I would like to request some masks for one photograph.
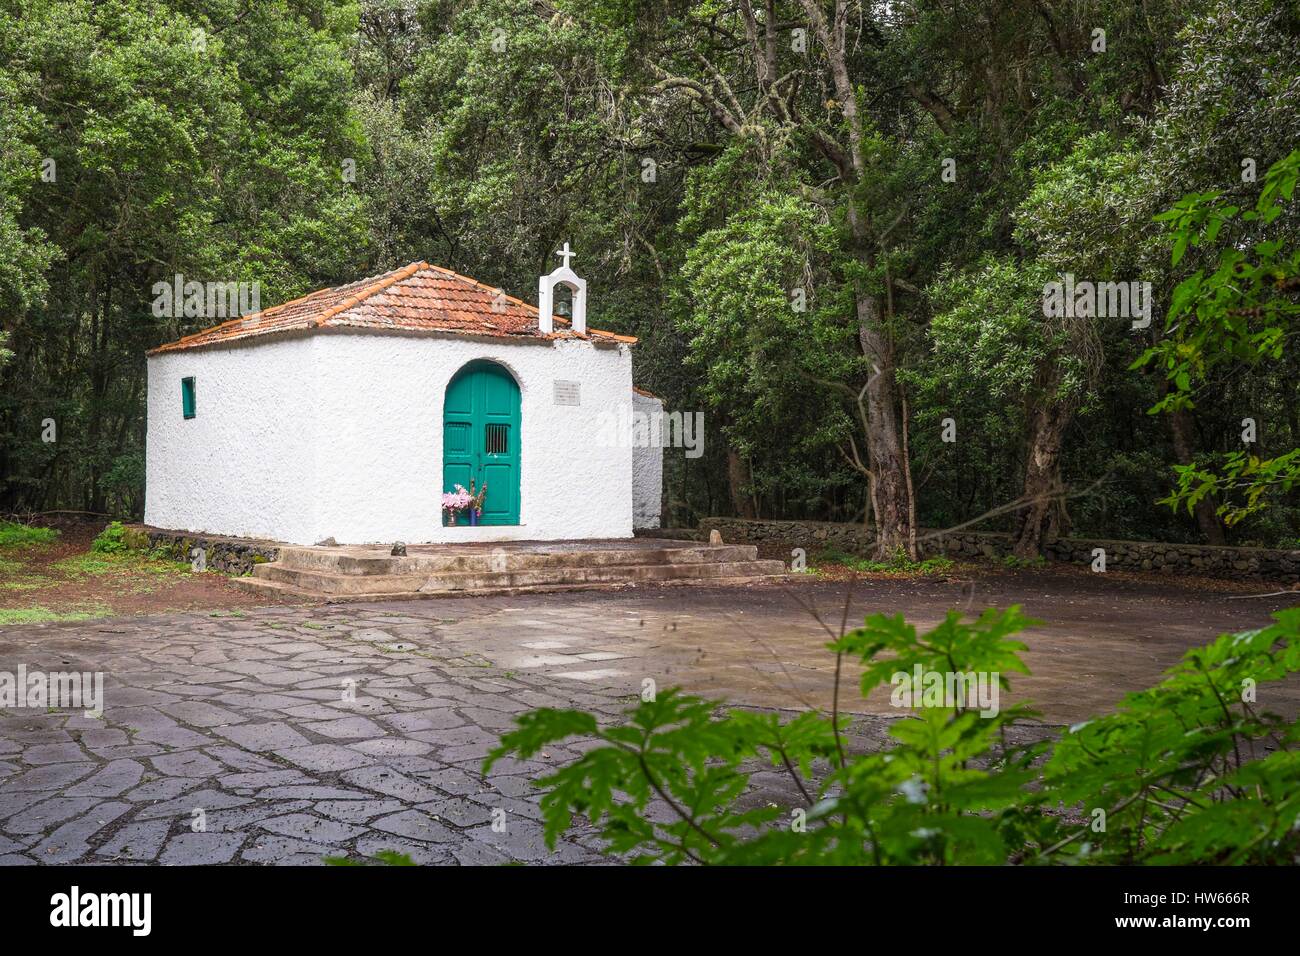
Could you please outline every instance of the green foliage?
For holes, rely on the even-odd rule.
[[[24,548],[33,545],[43,544],[51,542],[57,538],[60,533],[55,529],[35,526],[0,520],[0,550]]]
[[[120,521],[112,521],[93,541],[91,547],[92,552],[99,554],[118,554],[129,550],[129,546],[125,539],[126,530]]]
[[[1105,836],[1080,835],[1083,844],[1069,852],[1080,858],[1096,857],[1111,862],[1254,864],[1293,863],[1300,846],[1297,744],[1300,740],[1300,721],[1287,721],[1257,707],[1257,690],[1300,669],[1300,608],[1277,613],[1270,627],[1221,636],[1208,646],[1188,651],[1159,686],[1127,696],[1116,713],[1073,726],[1057,745],[1044,770],[1044,791],[1055,799],[1108,809]]]
[[[0,372],[0,500],[16,509],[66,507],[139,513],[139,475],[127,462],[143,456],[144,351],[215,319],[154,316],[152,284],[179,273],[196,280],[261,282],[261,300],[266,305],[360,274],[369,242],[358,192],[340,174],[343,159],[362,156],[359,126],[349,110],[351,75],[345,48],[356,30],[343,3],[301,4],[278,0],[241,7],[230,0],[201,0],[197,3],[69,0],[0,0],[0,303],[13,357]],[[58,442],[40,440],[45,418],[58,422]]]
[[[1041,555],[1036,556],[1032,558],[1024,558],[1009,553],[1002,558],[1002,563],[1004,567],[1015,570],[1022,569],[1036,569],[1045,567],[1047,563],[1046,558]]]
[[[851,555],[836,548],[826,548],[818,552],[812,559],[813,566],[837,565],[861,573],[937,574],[950,572],[954,566],[954,562],[946,557],[938,556],[916,561],[911,561],[904,550],[897,552],[888,561],[880,561]]]
[[[134,517],[142,516],[145,486],[145,466],[143,453],[127,453],[118,456],[100,482],[113,513],[124,514]]]
[[[1016,403],[1034,399],[1049,400],[1057,396],[1033,394],[1037,367],[1063,347],[1062,335],[1047,328],[1042,320],[1043,285],[1054,278],[1054,273],[1043,267],[1009,259],[988,259],[968,273],[943,275],[931,288],[936,311],[930,326],[936,357],[936,374],[947,378],[946,385],[953,390],[969,389]],[[1076,392],[1080,386],[1076,380],[1071,387]]]
[[[1188,541],[1200,532],[1183,514],[1155,506],[1167,465],[1182,460],[1165,419],[1134,420],[1131,411],[1161,401],[1161,377],[1132,375],[1126,367],[1147,341],[1130,333],[1074,338],[1041,322],[1034,287],[1061,270],[1094,279],[1150,278],[1162,300],[1177,282],[1151,217],[1189,191],[1246,206],[1233,182],[1246,149],[1263,167],[1300,141],[1293,68],[1300,51],[1294,3],[1266,0],[1033,5],[997,1],[863,6],[844,26],[863,164],[841,164],[851,125],[815,29],[807,53],[793,50],[787,29],[807,12],[791,0],[754,8],[757,47],[737,5],[507,0],[459,3],[119,0],[0,0],[0,509],[17,513],[67,507],[138,518],[143,505],[145,350],[211,321],[154,317],[151,284],[179,272],[198,280],[259,281],[264,305],[425,258],[526,298],[560,242],[571,241],[589,285],[592,324],[638,336],[637,380],[680,410],[708,409],[704,458],[665,457],[667,521],[683,525],[748,501],[770,516],[864,520],[868,483],[851,459],[859,432],[856,399],[868,376],[855,294],[875,294],[907,400],[919,523],[936,528],[970,520],[1021,495],[1030,410],[1054,398],[1079,416],[1059,437],[1062,480],[1077,487],[1113,463],[1112,481],[1071,507],[1078,531]],[[1191,486],[1235,503],[1260,476],[1225,462],[1244,404],[1269,424],[1270,458],[1300,445],[1300,417],[1292,414],[1300,357],[1289,352],[1193,382]],[[1263,476],[1271,513],[1226,511],[1238,540],[1271,542],[1300,534],[1300,500],[1283,463]],[[1057,49],[1084,50],[1101,14],[1111,43],[1106,55],[1063,61]],[[1297,219],[1284,213],[1266,227],[1293,249]],[[1238,216],[1231,234],[1252,257],[1255,226]],[[1191,242],[1174,270],[1214,267]],[[770,78],[762,49],[770,15],[776,26]],[[960,423],[956,444],[939,440],[944,417]],[[40,441],[44,419],[58,422],[58,442]],[[956,182],[937,177],[944,159],[956,160]],[[805,290],[807,311],[791,308],[794,288]],[[42,181],[47,158],[58,180]]]
[[[526,759],[552,743],[572,736],[595,737],[606,745],[590,750],[569,766],[540,782],[547,790],[541,801],[548,846],[572,823],[572,813],[581,813],[599,825],[613,853],[633,853],[633,863],[699,861],[741,846],[748,829],[771,822],[779,812],[770,806],[742,810],[734,805],[749,779],[739,768],[742,761],[761,753],[775,764],[809,768],[813,759],[831,754],[835,742],[829,722],[810,713],[783,724],[775,716],[733,711],[715,720],[714,705],[670,689],[630,711],[625,725],[599,730],[594,716],[576,711],[542,709],[517,717],[518,729],[504,736],[502,744],[484,762],[485,773],[499,757],[513,752]],[[674,808],[675,819],[660,823],[646,814],[655,797]]]
[[[784,720],[779,714],[734,710],[670,690],[628,711],[625,722],[603,727],[591,713],[543,708],[519,716],[484,763],[485,773],[505,755],[527,759],[552,744],[575,737],[591,743],[573,763],[540,779],[546,840],[550,846],[581,814],[597,826],[609,852],[639,863],[802,864],[1287,863],[1300,851],[1300,721],[1286,721],[1256,707],[1257,690],[1300,670],[1300,609],[1277,613],[1270,627],[1220,637],[1207,647],[1194,649],[1154,688],[1126,697],[1116,712],[1072,727],[1055,742],[1008,744],[1009,726],[1033,712],[1022,704],[985,713],[962,697],[915,707],[913,717],[892,723],[888,749],[849,755],[842,739],[845,724],[811,711]],[[830,650],[863,662],[863,695],[914,671],[987,675],[1005,692],[1009,673],[1027,673],[1015,634],[1032,623],[1015,607],[965,620],[955,611],[923,635],[898,616],[874,615],[830,645]],[[803,799],[802,807],[754,806],[743,798],[763,764],[786,772]]]
[[[723,220],[693,237],[683,268],[678,327],[686,337],[688,367],[701,372],[703,398],[726,417],[726,441],[746,458],[758,461],[771,480],[757,482],[760,494],[788,496],[792,491],[782,472],[792,464],[831,452],[853,427],[839,383],[853,379],[860,365],[851,328],[842,321],[846,306],[841,278],[835,273],[836,233],[817,206],[792,194],[794,187],[753,189],[746,202],[716,194],[719,189],[735,190],[731,162],[744,169],[748,165],[741,149],[734,149],[713,168],[694,175],[688,186],[682,230],[692,230],[714,217]],[[833,468],[810,473],[803,484],[815,498],[837,481]]]
[[[1166,320],[1166,336],[1133,363],[1134,369],[1153,363],[1174,386],[1151,412],[1175,412],[1195,408],[1197,393],[1219,368],[1283,361],[1285,345],[1300,314],[1300,245],[1285,233],[1274,237],[1276,223],[1293,197],[1300,174],[1300,149],[1269,167],[1253,208],[1244,208],[1219,192],[1191,193],[1155,219],[1168,225],[1172,262],[1176,267],[1191,248],[1218,249],[1212,267],[1197,268],[1174,288]],[[1243,450],[1227,452],[1218,468],[1190,465],[1175,466],[1179,484],[1163,503],[1190,510],[1208,496],[1219,500],[1218,512],[1230,526],[1266,506],[1268,496],[1287,492],[1300,483],[1300,447],[1269,458]]]

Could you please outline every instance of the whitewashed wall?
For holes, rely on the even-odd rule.
[[[661,524],[663,481],[663,449],[661,443],[653,442],[649,444],[642,443],[633,449],[633,523],[635,528],[644,529],[660,528]],[[660,421],[664,409],[661,399],[632,392],[634,412],[645,415],[653,422]]]
[[[631,352],[627,346],[596,348],[586,342],[517,342],[333,331],[295,340],[165,354],[151,357],[146,522],[155,526],[310,543],[332,537],[341,543],[536,540],[630,536],[632,529],[632,449],[600,442],[601,410],[626,402],[631,390]],[[520,526],[443,528],[441,523],[442,413],[446,386],[456,371],[472,359],[493,359],[509,369],[521,387]],[[187,423],[180,418],[180,378],[192,374],[197,380],[198,416]],[[555,379],[580,383],[580,406],[553,405]],[[200,485],[185,478],[201,464],[209,479]],[[247,482],[261,483],[249,498]],[[187,433],[183,427],[207,423]]]
[[[302,542],[314,540],[313,486],[316,450],[316,378],[313,374],[312,338],[268,340],[257,347],[213,347],[159,354],[148,359],[145,522],[161,528]],[[183,419],[181,379],[191,376],[196,380],[196,418]]]

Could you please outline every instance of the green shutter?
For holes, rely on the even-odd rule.
[[[195,377],[187,377],[182,379],[182,393],[183,415],[185,419],[194,419],[196,412],[196,400]]]

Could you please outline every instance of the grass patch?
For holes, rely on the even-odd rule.
[[[54,579],[40,575],[28,575],[9,580],[0,581],[0,590],[15,591],[21,591],[36,590],[51,586],[55,583]],[[1,574],[4,569],[0,569]]]
[[[839,566],[858,573],[927,575],[947,573],[954,568],[954,561],[945,557],[933,557],[914,562],[907,559],[905,553],[901,552],[889,560],[883,561],[874,560],[852,555],[835,548],[827,548],[813,558],[813,567]]]
[[[53,569],[70,577],[134,574],[173,575],[183,575],[191,573],[188,565],[164,559],[155,555],[131,551],[106,553],[93,551],[59,560],[52,565]]]
[[[1045,557],[1041,555],[1031,559],[1021,558],[1014,555],[1006,555],[1002,560],[1002,564],[1009,569],[1033,569],[1046,567],[1047,561]]]
[[[29,526],[9,521],[0,521],[0,591],[19,591],[36,590],[55,583],[53,579],[33,572],[29,565],[34,552],[42,551],[59,536],[59,532],[54,529]]]
[[[55,529],[26,525],[8,521],[0,521],[0,550],[16,549],[51,543],[58,537],[59,532]]]
[[[53,545],[59,534],[52,529],[35,529],[9,522],[0,522],[6,547],[0,548],[0,626],[88,620],[151,604],[160,608],[192,600],[189,581],[199,582],[189,562],[160,548],[149,548],[147,536],[135,528],[127,528],[117,522],[104,529],[87,552],[70,554],[71,548]]]
[[[109,615],[112,611],[107,605],[99,604],[83,605],[72,610],[60,612],[43,606],[15,609],[0,609],[0,626],[65,621],[80,621]]]

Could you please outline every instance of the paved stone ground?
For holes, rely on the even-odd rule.
[[[831,665],[824,634],[802,604],[839,626],[843,589],[804,584],[794,588],[652,588],[621,592],[198,612],[0,629],[0,670],[104,671],[107,707],[103,719],[31,709],[0,711],[0,864],[135,862],[170,864],[314,864],[330,853],[362,858],[390,848],[429,864],[600,862],[593,831],[575,830],[552,855],[544,848],[531,776],[577,756],[575,748],[554,747],[539,761],[505,761],[485,781],[477,768],[513,715],[536,706],[579,706],[613,718],[629,705],[645,679],[760,707],[824,706],[829,698]],[[1103,709],[1127,690],[1147,685],[1186,648],[1219,632],[1261,623],[1278,600],[1241,600],[1114,580],[1106,584],[1012,575],[971,590],[960,582],[878,582],[860,586],[849,621],[871,610],[903,610],[917,623],[933,623],[948,606],[1020,603],[1054,623],[1029,634],[1030,692],[1055,724]],[[858,702],[853,747],[873,746],[889,723],[881,701]],[[794,805],[788,780],[765,772],[748,798]],[[1277,703],[1289,711],[1300,693],[1288,686]],[[506,811],[504,833],[491,824],[496,809]],[[194,833],[195,810],[204,812],[206,830]],[[354,683],[355,701],[344,700],[343,687]]]

